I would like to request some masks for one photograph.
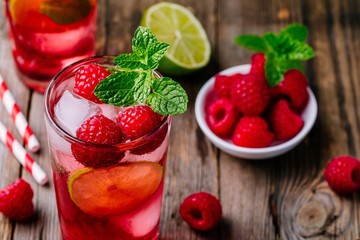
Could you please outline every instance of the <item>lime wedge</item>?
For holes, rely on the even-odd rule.
[[[145,27],[149,28],[158,39],[159,41],[168,43],[170,46],[165,56],[160,63],[159,69],[163,74],[176,75],[183,75],[192,72],[205,66],[209,61],[211,52],[211,48],[206,33],[201,24],[191,12],[183,6],[173,3],[163,2],[151,6],[144,13],[140,24]]]

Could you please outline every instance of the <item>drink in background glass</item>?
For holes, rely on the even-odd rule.
[[[69,64],[84,58],[95,55],[96,8],[96,0],[5,0],[6,4],[6,12],[10,44],[15,63],[16,63],[19,77],[28,87],[40,92],[44,92],[49,81],[56,73]]]
[[[127,108],[94,103],[76,95],[73,91],[74,83],[74,77],[79,68],[90,63],[96,63],[103,66],[113,66],[113,57],[97,57],[83,60],[67,67],[58,74],[50,84],[45,95],[45,105],[46,125],[52,158],[53,179],[55,187],[56,197],[62,235],[64,240],[119,239],[158,239],[165,169],[171,122],[171,116],[162,117],[160,123],[148,134],[137,139],[114,145],[103,145],[86,143],[75,137],[77,130],[84,121],[92,116],[101,114],[112,120],[116,119],[119,112]],[[79,154],[85,158],[80,159]]]

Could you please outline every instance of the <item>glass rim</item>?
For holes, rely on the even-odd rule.
[[[98,148],[114,148],[114,147],[122,149],[123,148],[132,148],[140,146],[144,143],[149,139],[167,123],[171,124],[170,123],[172,119],[172,115],[163,116],[163,118],[159,125],[150,132],[145,135],[133,140],[126,142],[122,142],[114,144],[101,144],[86,142],[72,135],[65,130],[54,120],[54,116],[50,112],[50,97],[56,85],[59,81],[60,77],[65,74],[70,70],[78,66],[79,67],[85,63],[89,63],[93,62],[97,60],[106,59],[110,60],[115,58],[115,56],[108,56],[94,56],[82,59],[71,64],[67,66],[60,71],[52,78],[47,87],[44,95],[45,115],[46,118],[50,124],[49,125],[62,137],[67,141],[73,143],[84,145],[89,147]],[[154,74],[159,78],[163,76],[157,71],[154,71]],[[70,73],[74,71],[70,71]]]

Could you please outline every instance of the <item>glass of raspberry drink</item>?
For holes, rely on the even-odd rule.
[[[39,92],[44,92],[49,82],[54,75],[66,66],[83,58],[93,56],[95,52],[96,10],[96,0],[33,0],[29,1],[15,0],[5,0],[6,4],[6,12],[10,44],[19,77],[25,85]]]
[[[169,136],[172,117],[159,115],[146,105],[137,105],[125,107],[112,106],[102,102],[81,83],[85,77],[91,81],[101,80],[109,74],[107,68],[112,65],[113,57],[96,57],[83,60],[69,66],[59,73],[49,85],[45,95],[46,125],[52,158],[53,179],[54,183],[61,229],[63,239],[69,240],[94,239],[158,239],[160,216],[164,183],[165,166],[169,141]],[[161,77],[156,73],[155,78]]]

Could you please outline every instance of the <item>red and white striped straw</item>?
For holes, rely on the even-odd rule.
[[[39,150],[40,146],[39,142],[35,136],[26,119],[22,113],[18,105],[15,101],[13,96],[7,86],[0,73],[0,97],[6,109],[11,116],[13,120],[18,131],[22,137],[25,143],[30,151],[35,152]]]
[[[48,178],[45,172],[44,171],[33,159],[26,151],[22,146],[11,134],[6,128],[3,124],[4,123],[0,122],[0,138],[1,140],[13,154],[20,163],[24,166],[26,170],[30,172],[35,180],[40,184],[43,185],[48,182]]]

